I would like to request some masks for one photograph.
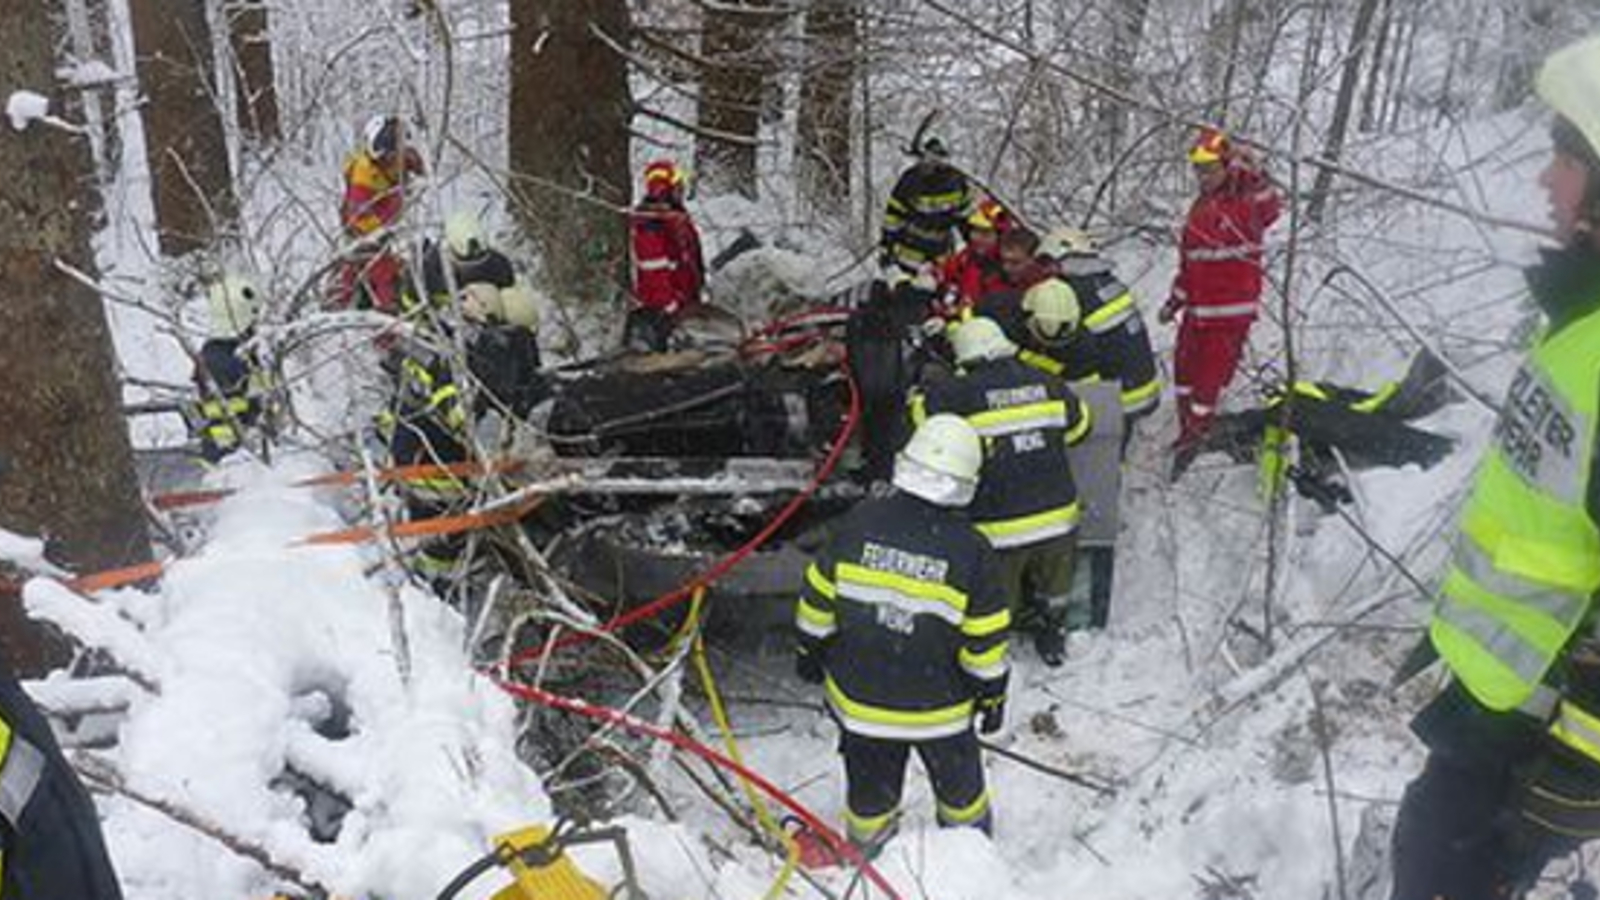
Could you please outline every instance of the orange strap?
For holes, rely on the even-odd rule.
[[[415,481],[444,477],[479,477],[516,471],[525,465],[525,461],[517,459],[500,459],[487,462],[469,461],[444,464],[418,464],[374,469],[374,477],[377,482]],[[164,511],[206,505],[217,502],[235,493],[235,489],[207,489],[164,493],[153,497],[150,502],[154,508]],[[345,486],[363,483],[366,473],[357,471],[338,471],[310,477],[291,483],[295,487]]]
[[[314,534],[294,542],[290,547],[346,545],[376,540],[381,534],[397,538],[431,537],[494,528],[514,523],[533,511],[543,502],[544,496],[530,495],[516,503],[492,510],[397,523],[386,530],[370,526],[361,526]],[[165,571],[168,563],[153,561],[90,574],[64,581],[66,587],[80,593],[88,593],[120,587],[157,577]]]

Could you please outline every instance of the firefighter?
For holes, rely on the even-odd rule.
[[[1263,285],[1263,243],[1266,230],[1278,219],[1284,199],[1281,193],[1250,156],[1220,131],[1206,128],[1188,153],[1199,185],[1199,195],[1191,206],[1182,235],[1178,273],[1158,320],[1166,324],[1181,316],[1174,361],[1174,378],[1180,428],[1174,447],[1172,477],[1179,477],[1194,458],[1197,444],[1214,417],[1221,395],[1233,377],[1252,324],[1257,316]]]
[[[1018,348],[993,320],[978,316],[955,325],[949,336],[958,366],[955,375],[931,381],[911,397],[911,413],[914,423],[939,412],[963,416],[990,444],[985,476],[970,512],[978,529],[999,552],[1008,604],[1020,627],[1032,630],[1038,655],[1051,668],[1064,662],[1066,606],[1072,588],[1077,526],[1081,511],[1066,448],[1083,440],[1092,428],[1089,407],[1059,379],[1030,367],[1017,358]]]
[[[447,466],[469,460],[467,409],[451,370],[447,346],[431,341],[412,340],[392,350],[385,364],[392,370],[395,384],[388,408],[379,416],[379,430],[388,445],[393,466]],[[408,517],[412,522],[453,513],[467,498],[467,480],[441,471],[427,476],[404,479],[401,487]],[[439,596],[452,598],[461,573],[458,565],[466,548],[466,536],[457,534],[425,540],[417,549],[412,561],[413,572],[430,582]]]
[[[1600,472],[1596,472],[1600,407],[1600,37],[1591,37],[1553,53],[1535,79],[1536,93],[1555,113],[1552,157],[1540,177],[1562,247],[1545,251],[1527,274],[1532,296],[1549,321],[1512,381],[1491,445],[1475,477],[1429,627],[1430,642],[1450,671],[1452,682],[1411,724],[1430,752],[1423,770],[1405,791],[1394,833],[1394,900],[1480,900],[1523,896],[1549,860],[1600,834],[1600,649],[1594,635],[1594,599],[1600,587]]]
[[[362,241],[341,270],[337,299],[339,305],[392,312],[398,309],[404,273],[403,261],[386,247],[392,229],[397,226],[405,207],[410,179],[424,173],[421,155],[408,143],[403,120],[393,116],[373,116],[363,126],[361,147],[348,157],[343,170],[345,187],[340,210],[341,223],[347,237]]]
[[[488,244],[478,217],[469,211],[457,211],[446,218],[444,248],[432,243],[424,252],[423,281],[433,310],[448,303],[451,282],[460,298],[461,317],[466,326],[465,344],[468,356],[468,368],[483,388],[478,399],[481,407],[497,403],[518,418],[526,417],[536,403],[546,395],[538,343],[539,312],[531,286],[525,276],[518,272],[508,257]]]
[[[1147,328],[1131,290],[1116,275],[1111,263],[1101,255],[1088,235],[1075,229],[1065,228],[1048,233],[1041,243],[1041,256],[1053,263],[1056,272],[1073,290],[1078,317],[1075,328],[1058,328],[1057,345],[1078,345],[1076,354],[1067,349],[1063,357],[1081,356],[1086,375],[1062,375],[1068,381],[1083,377],[1119,382],[1125,424],[1123,454],[1135,423],[1151,415],[1159,406],[1161,381]],[[1030,326],[1029,333],[1038,335],[1052,326],[1048,319],[1039,326]],[[1035,302],[1055,303],[1041,295]],[[1025,310],[1031,318],[1038,315],[1038,310]]]
[[[986,198],[978,202],[966,222],[967,245],[945,260],[940,272],[940,293],[945,309],[956,309],[971,306],[979,296],[1004,286],[1005,276],[1000,264],[1000,238],[1013,227],[1011,214],[995,199]]]
[[[664,351],[668,337],[679,318],[700,306],[706,271],[699,233],[684,205],[686,175],[676,163],[657,159],[643,170],[644,196],[629,215],[630,243],[633,266],[633,294],[636,305],[628,314],[624,342],[628,346]]]
[[[957,232],[973,211],[975,198],[968,178],[961,170],[950,164],[948,148],[940,137],[928,136],[918,142],[911,152],[916,161],[900,175],[888,199],[880,235],[880,262],[884,268],[897,267],[913,275],[925,269],[936,270],[955,249]]]
[[[201,347],[192,378],[200,399],[185,412],[191,432],[199,439],[201,457],[212,464],[218,462],[242,446],[244,430],[253,427],[261,419],[270,383],[254,351],[246,348],[253,336],[262,297],[252,281],[238,274],[229,274],[210,285],[207,291],[210,325],[209,337]]]
[[[0,896],[10,900],[46,900],[50,898],[73,898],[77,900],[120,900],[122,893],[104,843],[96,808],[59,748],[50,727],[0,657]]]
[[[1008,632],[1010,621],[994,554],[963,512],[978,490],[983,453],[980,437],[968,423],[954,415],[933,415],[919,426],[895,460],[892,493],[861,502],[836,528],[827,545],[808,567],[795,616],[799,632],[797,670],[803,681],[824,686],[828,707],[841,729],[840,749],[846,774],[846,832],[850,841],[872,854],[895,830],[909,751],[915,748],[932,782],[939,826],[969,826],[992,835],[993,818],[973,720],[984,735],[1002,726],[1008,678]]]

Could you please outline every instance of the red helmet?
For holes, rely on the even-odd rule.
[[[648,164],[645,168],[643,174],[644,185],[647,193],[665,189],[681,187],[685,181],[683,171],[671,160],[657,160]]]
[[[1225,133],[1216,128],[1204,128],[1188,153],[1188,158],[1191,163],[1199,165],[1220,163],[1225,161],[1232,151],[1231,142]]]
[[[1011,222],[1010,212],[994,198],[986,197],[976,204],[974,210],[969,216],[967,222],[970,228],[1000,232],[1007,230]]]

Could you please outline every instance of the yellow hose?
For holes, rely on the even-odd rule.
[[[762,828],[782,843],[785,850],[785,861],[775,880],[764,895],[763,900],[774,900],[781,897],[798,864],[799,846],[774,818],[764,799],[745,778],[740,777],[739,782]],[[715,684],[707,659],[701,633],[696,628],[693,633],[693,659],[709,701],[714,721],[722,735],[727,755],[742,767],[744,762],[728,718],[725,706]],[[693,592],[688,618],[688,623],[697,623],[705,590],[703,586]]]

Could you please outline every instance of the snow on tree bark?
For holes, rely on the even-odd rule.
[[[270,37],[268,8],[262,0],[230,0],[224,7],[236,81],[236,113],[241,131],[259,141],[274,141],[281,135]]]
[[[621,0],[528,0],[512,4],[510,131],[510,166],[519,200],[518,217],[544,250],[544,275],[549,287],[561,295],[596,301],[610,299],[620,287],[627,253],[625,221],[621,211],[629,199],[629,130],[630,101],[625,59],[594,33],[596,29],[610,39],[626,43],[630,26],[627,5]]]
[[[236,221],[236,206],[214,72],[211,36],[204,4],[187,0],[133,0],[130,5],[139,83],[148,101],[141,107],[161,251],[172,257],[202,248]]]
[[[85,572],[147,560],[150,550],[126,425],[120,413],[115,355],[102,301],[92,291],[55,268],[57,258],[80,268],[90,268],[88,191],[94,183],[86,140],[36,124],[0,142],[0,170],[13,175],[0,181],[0,284],[6,285],[7,299],[0,307],[0,439],[0,529],[52,537],[60,561]],[[63,45],[50,9],[34,0],[0,0],[0,20],[7,23],[8,40],[0,43],[0,66],[20,83],[47,90],[55,78],[54,48]],[[18,597],[0,597],[0,650],[22,674],[36,674],[64,661],[64,647],[25,620]]]

